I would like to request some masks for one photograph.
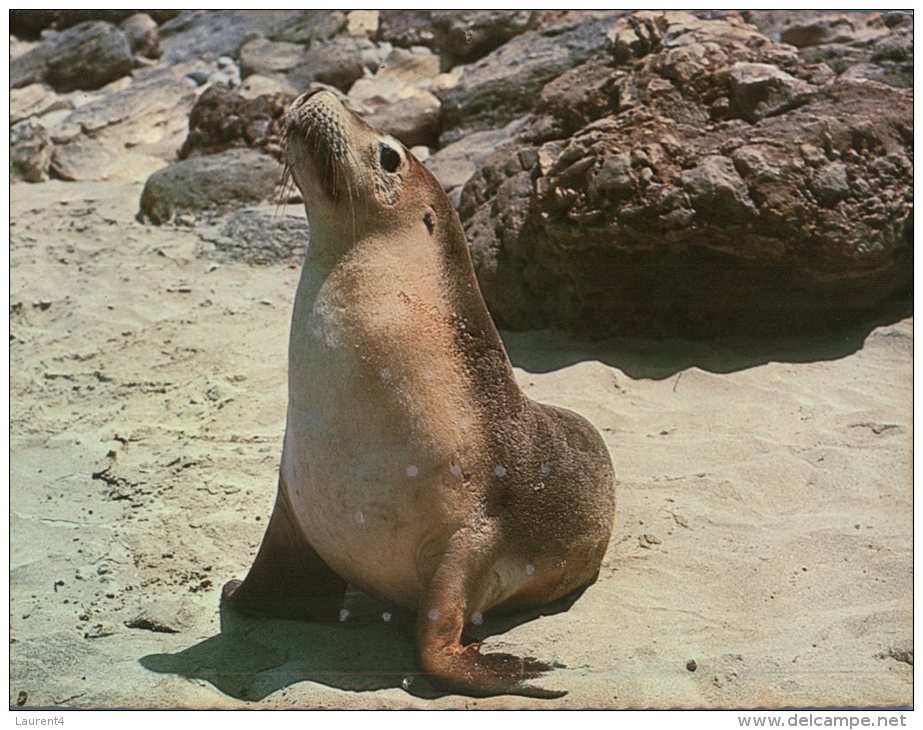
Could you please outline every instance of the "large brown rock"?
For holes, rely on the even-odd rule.
[[[278,159],[282,159],[282,140],[284,132],[284,116],[294,96],[282,93],[247,98],[221,84],[208,88],[197,100],[189,118],[189,132],[179,152],[180,159],[203,154],[212,154],[239,147],[246,147],[261,150]]]
[[[534,114],[513,143],[492,154],[464,188],[460,209],[485,297],[500,326],[515,328],[556,327],[591,334],[711,335],[737,333],[760,335],[847,320],[909,291],[912,285],[912,92],[870,81],[836,77],[826,65],[806,63],[792,46],[776,44],[739,19],[703,20],[686,13],[640,12],[621,20],[610,30],[610,54],[577,67],[544,86]]]

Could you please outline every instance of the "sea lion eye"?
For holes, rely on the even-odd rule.
[[[401,158],[398,152],[391,147],[383,143],[379,143],[379,149],[380,163],[383,169],[390,173],[396,172],[399,167],[401,162]]]

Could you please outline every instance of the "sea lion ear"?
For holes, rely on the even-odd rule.
[[[432,209],[427,209],[427,210],[423,217],[423,221],[426,226],[429,233],[433,235],[435,227],[435,215]]]

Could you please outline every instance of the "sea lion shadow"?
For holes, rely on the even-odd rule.
[[[246,617],[225,607],[221,608],[221,632],[176,653],[153,654],[142,657],[139,662],[148,670],[207,682],[226,695],[244,701],[257,702],[284,688],[307,681],[342,690],[360,692],[400,688],[421,699],[434,699],[452,694],[439,689],[420,670],[414,647],[415,614],[361,595],[362,611],[349,611],[349,617],[340,623],[326,624]],[[486,617],[482,625],[473,627],[468,638],[479,641],[540,617],[567,610],[579,596],[582,590],[539,609]]]

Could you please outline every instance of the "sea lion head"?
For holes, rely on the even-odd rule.
[[[451,207],[439,183],[398,139],[369,125],[347,108],[333,91],[321,90],[304,93],[291,104],[286,121],[286,163],[303,196],[312,230],[323,229],[326,238],[357,240],[371,231],[377,232],[418,227],[432,235],[437,219],[452,215]]]

